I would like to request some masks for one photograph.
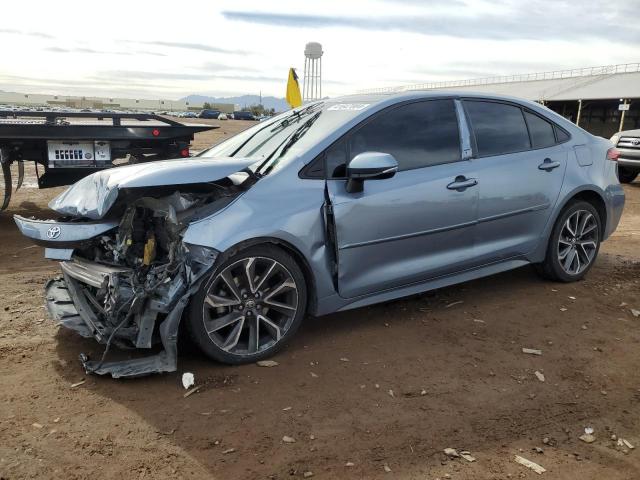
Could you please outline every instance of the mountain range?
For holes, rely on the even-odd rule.
[[[192,94],[179,100],[197,103],[202,103],[206,102],[213,103],[226,103],[238,105],[242,108],[246,106],[256,105],[260,103],[260,96],[256,95],[245,95],[233,97],[215,97]],[[262,96],[262,105],[267,109],[273,108],[277,112],[289,110],[290,108],[285,99],[271,96]]]

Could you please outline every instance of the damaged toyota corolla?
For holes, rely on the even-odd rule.
[[[362,95],[315,102],[265,121],[190,159],[137,164],[101,171],[82,179],[49,203],[59,217],[52,221],[14,217],[22,233],[45,248],[45,257],[61,261],[62,275],[46,284],[46,303],[50,316],[62,325],[106,345],[101,359],[81,358],[87,372],[131,377],[177,370],[177,336],[184,328],[198,347],[211,358],[229,364],[252,362],[273,354],[293,335],[306,314],[322,315],[422,292],[533,263],[548,277],[562,281],[580,280],[594,263],[600,243],[617,228],[625,197],[616,177],[616,151],[608,141],[594,137],[540,105],[518,99],[444,92],[415,92],[398,95]],[[111,345],[125,348],[156,349],[159,353],[123,361],[106,361]]]

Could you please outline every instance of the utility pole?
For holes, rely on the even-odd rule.
[[[624,119],[625,119],[626,107],[621,110],[621,117],[619,127],[618,133],[619,132],[623,131]],[[627,99],[624,99],[622,105],[627,105]]]
[[[582,104],[582,100],[580,98],[578,101],[578,109],[576,121],[576,125],[579,126],[580,117],[581,117]]]

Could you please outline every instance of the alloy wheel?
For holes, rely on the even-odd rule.
[[[557,251],[558,259],[560,265],[565,272],[571,275],[577,275],[584,271],[592,262],[596,254],[599,240],[599,230],[597,221],[593,214],[586,210],[577,210],[570,215],[565,222],[559,236]]]
[[[209,282],[203,305],[203,317],[204,327],[211,341],[219,348],[231,354],[241,356],[251,356],[273,347],[286,333],[292,325],[298,309],[298,287],[292,275],[286,267],[277,261],[266,257],[249,257],[237,261],[226,267]]]

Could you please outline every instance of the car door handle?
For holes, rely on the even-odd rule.
[[[478,181],[476,179],[472,178],[467,179],[465,176],[457,176],[453,182],[447,185],[447,189],[460,191],[460,192],[470,187],[477,185]]]
[[[556,161],[552,161],[551,159],[547,158],[538,166],[538,169],[548,171],[550,171],[554,169],[559,167],[561,165],[560,162]]]

